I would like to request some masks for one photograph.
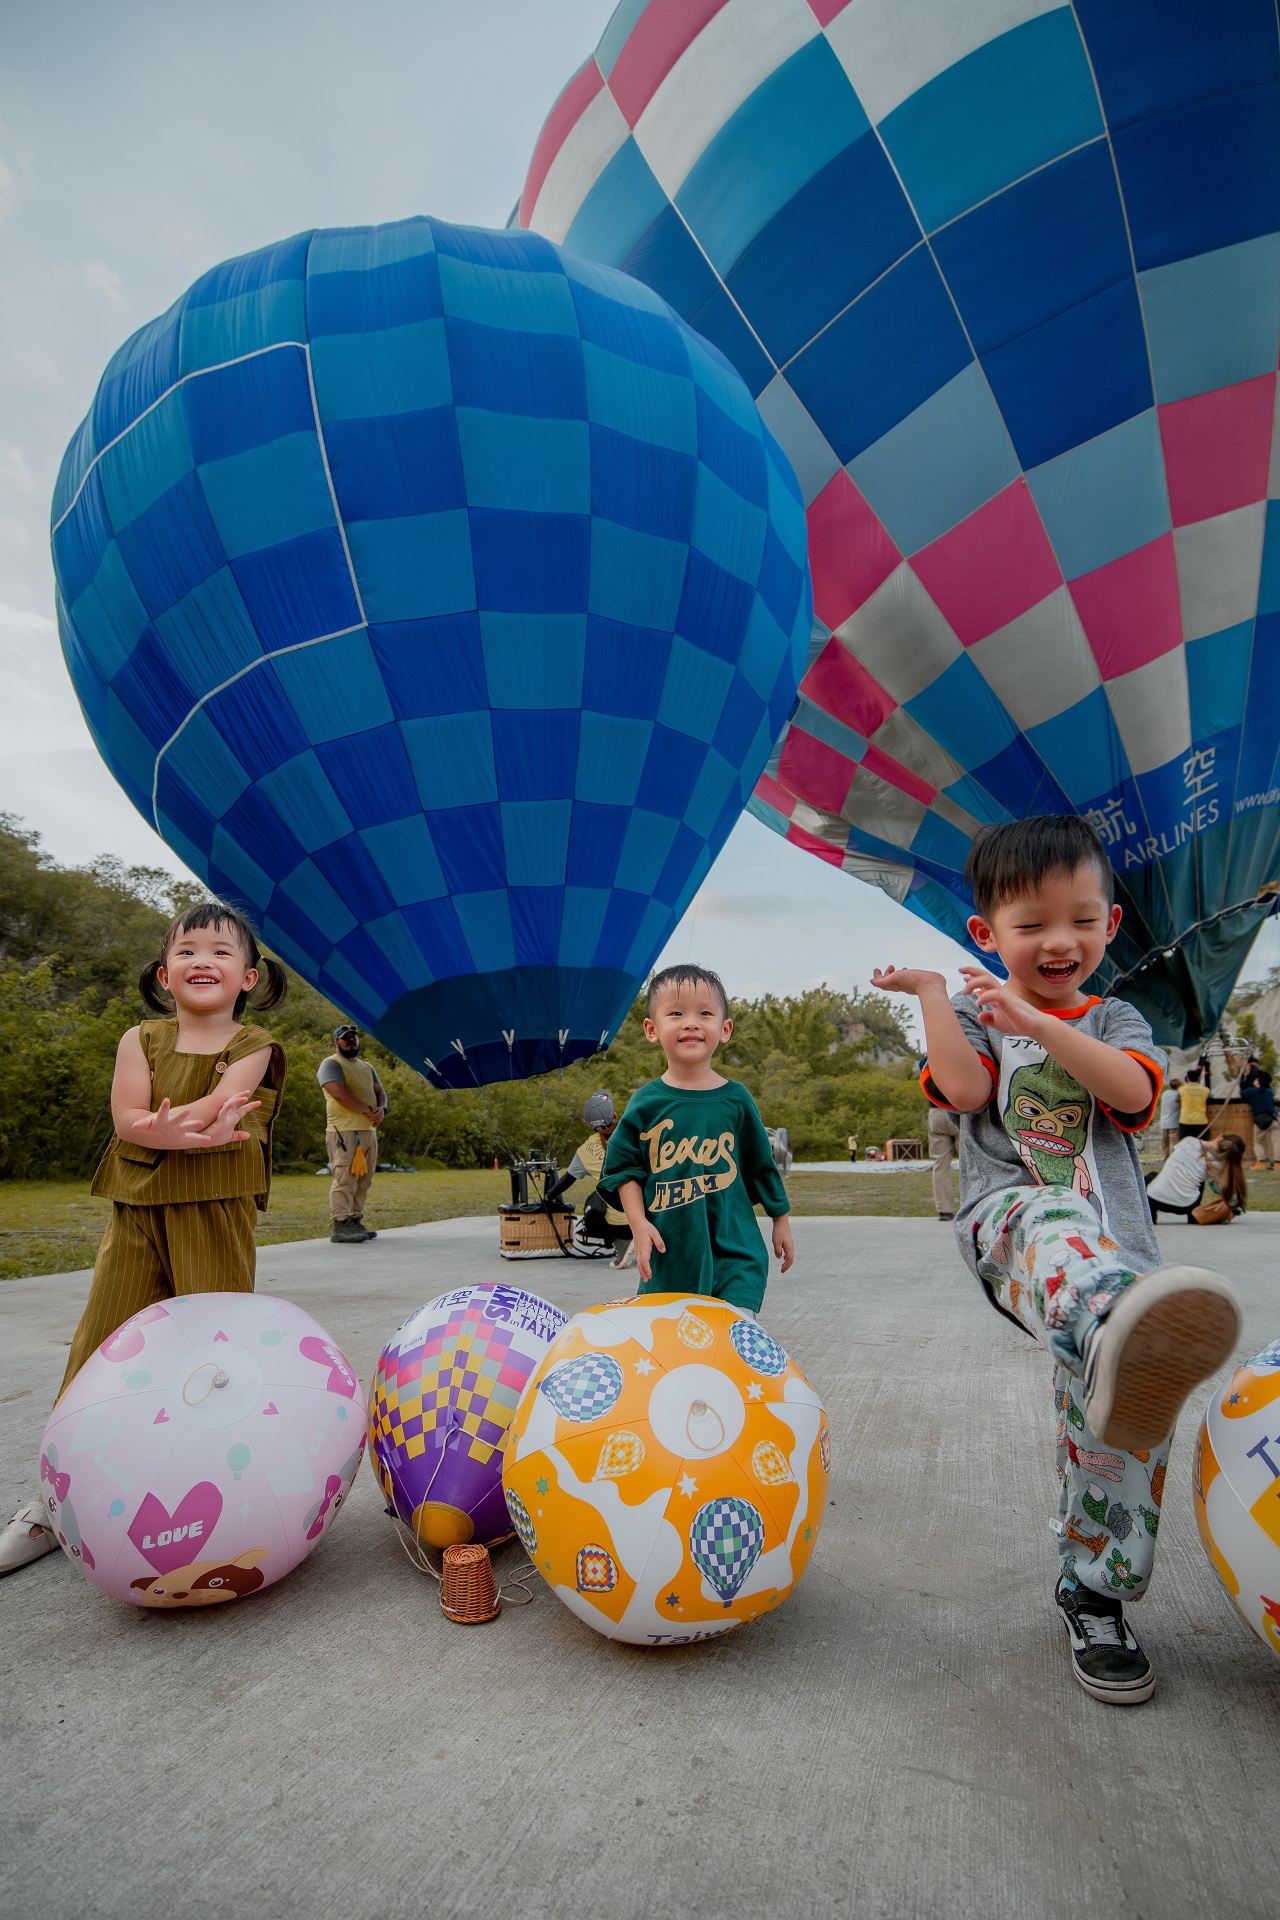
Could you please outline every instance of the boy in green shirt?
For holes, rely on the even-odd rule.
[[[711,1293],[753,1313],[760,1309],[767,1281],[768,1260],[753,1208],[758,1201],[773,1220],[772,1248],[786,1274],[795,1259],[788,1199],[753,1097],[745,1087],[716,1073],[712,1063],[715,1051],[732,1033],[725,990],[717,974],[687,964],[663,970],[649,983],[644,1026],[647,1039],[664,1050],[667,1071],[635,1092],[611,1138],[599,1187],[604,1198],[616,1198],[631,1225],[642,1292]]]

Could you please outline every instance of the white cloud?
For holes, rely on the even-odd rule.
[[[158,838],[121,791],[92,746],[41,752],[0,754],[0,812],[14,813],[39,831],[46,851],[61,865],[84,865],[102,853],[112,853],[127,864],[159,866],[172,873],[185,874],[185,864]]]
[[[118,274],[102,260],[92,260],[81,263],[77,275],[85,286],[116,304],[124,304],[126,299],[125,287]]]
[[[11,487],[27,496],[32,493],[34,484],[23,449],[13,442],[0,442],[0,485]]]
[[[18,195],[17,183],[11,170],[2,158],[0,158],[0,224],[5,220],[16,202]]]
[[[778,891],[760,892],[731,892],[721,889],[707,889],[699,893],[697,900],[698,917],[700,921],[713,923],[756,922],[782,919],[792,914],[802,903],[789,894]]]
[[[0,602],[0,632],[16,634],[29,634],[52,635],[55,630],[55,623],[53,619],[32,609],[16,607]]]

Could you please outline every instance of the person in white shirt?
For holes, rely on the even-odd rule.
[[[1161,1134],[1161,1152],[1166,1161],[1179,1139],[1180,1114],[1180,1101],[1179,1090],[1183,1083],[1181,1078],[1173,1077],[1167,1082],[1161,1097],[1159,1115]]]
[[[1145,1181],[1153,1224],[1162,1212],[1179,1215],[1190,1225],[1192,1212],[1205,1198],[1222,1197],[1230,1204],[1234,1213],[1243,1213],[1247,1199],[1247,1187],[1242,1168],[1245,1141],[1238,1135],[1228,1134],[1207,1141],[1190,1135],[1179,1140],[1161,1168]]]

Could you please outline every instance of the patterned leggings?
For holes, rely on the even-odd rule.
[[[1139,1598],[1150,1580],[1171,1438],[1149,1451],[1129,1453],[1107,1448],[1089,1431],[1081,1407],[1084,1340],[1136,1275],[1119,1261],[1116,1243],[1107,1237],[1092,1206],[1071,1188],[1022,1185],[993,1194],[970,1224],[980,1276],[997,1301],[1046,1347],[1055,1363],[1053,1384],[1057,1430],[1057,1464],[1061,1488],[1056,1522],[1061,1572],[1067,1581],[1113,1597]]]

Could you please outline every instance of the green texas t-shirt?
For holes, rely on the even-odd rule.
[[[599,1190],[612,1200],[624,1181],[642,1183],[645,1210],[665,1242],[667,1253],[653,1252],[652,1277],[641,1291],[711,1293],[755,1312],[760,1308],[768,1275],[768,1256],[753,1209],[758,1201],[773,1219],[789,1212],[789,1201],[753,1097],[745,1087],[731,1079],[715,1089],[690,1090],[671,1087],[658,1077],[639,1089],[629,1102],[609,1144]]]

